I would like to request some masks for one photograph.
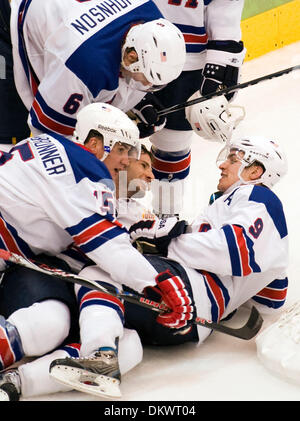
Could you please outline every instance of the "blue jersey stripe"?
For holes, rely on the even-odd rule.
[[[0,217],[4,222],[9,232],[13,238],[19,249],[24,256],[28,258],[33,258],[34,254],[27,243],[20,237],[19,236],[17,231],[13,226],[6,222],[1,213],[0,212]],[[1,231],[0,233],[0,244],[1,248],[6,249],[8,249],[7,248],[1,238]]]
[[[124,320],[125,321],[123,312],[117,304],[108,300],[104,300],[99,298],[95,298],[91,299],[87,298],[86,301],[83,301],[80,306],[80,311],[83,309],[92,305],[96,305],[108,307],[116,311],[121,320],[122,324],[124,324]]]
[[[220,319],[228,304],[230,299],[230,297],[227,289],[221,281],[217,276],[216,274],[209,272],[206,273],[214,280],[215,286],[217,286],[221,293],[222,299],[222,304],[220,301],[220,303],[225,308],[221,309],[211,287],[208,281],[204,272],[202,271],[197,271],[200,272],[204,277],[206,290],[211,303],[211,307],[212,321],[216,322]]]
[[[65,351],[69,354],[70,357],[77,358],[80,356],[80,352],[79,349],[78,349],[71,345],[67,345],[65,346],[59,349],[61,349]]]
[[[18,12],[18,17],[21,13],[22,18],[18,23],[18,43],[20,59],[21,59],[25,73],[30,84],[30,72],[29,65],[25,48],[23,36],[23,28],[27,12],[32,0],[23,0],[20,5]]]
[[[190,25],[180,24],[176,24],[176,26],[180,29],[182,33],[186,34],[201,35],[205,35],[206,33],[206,31],[204,27],[198,27]]]
[[[269,299],[268,298],[255,296],[255,297],[251,298],[258,303],[266,306],[267,307],[276,309],[279,308],[284,305],[285,301],[286,300],[277,301]]]
[[[125,234],[123,233],[128,232],[124,229],[119,227],[115,227],[105,232],[101,235],[94,238],[88,242],[82,245],[80,245],[80,249],[85,253],[88,253],[93,251],[99,247],[100,247],[108,241],[113,239],[120,235]]]
[[[78,235],[79,234],[83,231],[96,223],[109,218],[105,218],[99,214],[94,213],[90,216],[85,218],[82,220],[77,224],[71,227],[66,228],[66,231],[72,236]]]
[[[269,284],[268,285],[267,287],[277,289],[283,289],[287,288],[288,284],[288,279],[287,277],[283,279],[276,279]]]
[[[241,276],[242,274],[242,270],[241,266],[239,253],[236,242],[235,238],[231,225],[227,225],[221,228],[223,229],[227,241],[228,247],[228,249],[230,256],[232,271],[233,276]]]
[[[55,121],[67,126],[71,127],[75,127],[77,119],[69,117],[62,114],[61,114],[50,107],[45,101],[39,91],[38,91],[36,95],[36,99],[40,106],[44,114],[48,116]]]
[[[66,228],[66,230],[71,236],[75,236],[81,233],[88,228],[92,226],[98,222],[100,222],[104,220],[107,220],[113,223],[115,219],[112,215],[108,214],[104,216],[101,215],[97,213],[95,213],[83,219],[77,224],[73,226],[69,227]]]
[[[256,263],[254,249],[253,250],[254,243],[251,239],[246,233],[245,229],[242,227],[244,237],[247,245],[248,251],[249,261],[249,265],[251,268],[253,272],[258,273],[256,272],[261,272],[261,270],[260,266]]]

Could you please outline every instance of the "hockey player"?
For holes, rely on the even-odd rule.
[[[108,2],[95,0],[84,1],[56,0],[48,2],[37,0],[12,0],[11,27],[16,87],[29,112],[29,124],[34,134],[53,132],[71,137],[76,123],[76,114],[86,105],[97,102],[112,102],[118,88],[120,71],[124,72],[123,79],[136,90],[145,90],[166,84],[176,78],[181,72],[185,61],[186,53],[182,34],[173,24],[165,20],[153,2],[149,0],[113,0]],[[146,92],[140,92],[139,100],[144,96]]]
[[[168,258],[148,255],[147,259],[159,273],[156,282],[185,289],[186,295],[177,304],[190,309],[180,318],[175,319],[172,314],[164,313],[158,316],[139,306],[125,302],[125,326],[136,330],[144,344],[159,345],[179,344],[187,341],[202,342],[210,335],[210,330],[191,323],[196,315],[215,321],[222,320],[252,298],[274,309],[284,304],[287,288],[288,238],[284,213],[281,202],[271,189],[286,173],[286,159],[279,146],[269,139],[252,137],[237,140],[224,148],[219,155],[221,175],[217,188],[223,194],[214,202],[180,235],[174,235],[180,224],[174,217],[156,222],[143,220],[130,228],[132,240],[151,239]],[[112,396],[119,396],[114,372],[117,368],[117,357],[107,360],[107,377],[103,386],[103,376],[98,376],[103,370],[103,359],[86,357],[104,343],[110,343],[112,348],[117,336],[122,337],[123,315],[119,307],[113,309],[103,302],[89,302],[89,290],[80,293],[81,358],[68,358],[56,360],[50,366],[50,374],[59,381],[82,391],[102,395],[104,390]],[[81,275],[94,280],[110,282],[109,278],[95,266],[84,268]],[[148,298],[157,299],[161,294],[154,288],[147,288]]]
[[[148,94],[133,110],[141,121],[156,121],[157,110],[179,104],[236,84],[238,83],[240,71],[245,54],[245,49],[241,40],[241,33],[240,24],[244,1],[218,0],[153,0],[165,17],[176,25],[183,33],[186,45],[187,57],[182,74],[163,89],[153,94]],[[218,126],[224,124],[223,118],[228,119],[228,100],[232,100],[233,94],[226,96],[197,104],[186,108],[187,116],[184,109],[167,115],[166,120],[162,115],[155,124],[159,126],[164,123],[162,130],[155,131],[155,125],[148,126],[144,134],[150,137],[154,157],[153,168],[156,179],[169,180],[170,188],[174,190],[175,200],[173,205],[167,202],[160,205],[159,213],[173,213],[169,211],[175,206],[174,213],[179,213],[182,209],[182,200],[184,189],[184,181],[189,173],[191,158],[192,128],[197,135],[210,140],[225,141],[218,134]],[[211,114],[211,121],[206,130],[199,121],[203,112]]]
[[[31,362],[21,364],[15,369],[9,369],[0,373],[0,400],[18,400],[21,396],[27,398],[39,395],[55,393],[71,390],[73,388],[61,384],[49,377],[49,365],[54,359],[80,355],[80,343],[71,343],[63,346],[51,353],[36,359]],[[139,160],[131,159],[127,170],[123,172],[127,174],[126,181],[126,185],[121,187],[118,180],[125,180],[119,176],[116,183],[116,193],[120,190],[126,189],[127,193],[127,198],[123,197],[118,200],[116,205],[118,213],[118,220],[128,228],[136,221],[145,218],[149,219],[151,214],[151,209],[146,208],[141,200],[149,186],[149,184],[153,178],[153,174],[151,168],[151,154],[145,146],[141,144],[141,155]],[[119,354],[120,372],[124,374],[135,366],[141,361],[143,352],[140,340],[136,332],[131,329],[125,329],[124,334],[119,343]],[[23,310],[23,316],[27,313]],[[72,317],[77,317],[74,313]]]
[[[13,65],[12,50],[10,32],[10,7],[9,0],[0,0],[0,99],[1,97],[0,106],[1,123],[0,130],[0,150],[6,150],[19,141],[29,136],[30,132],[27,122],[28,111],[22,102],[16,90],[13,73]]]
[[[73,241],[81,251],[94,262],[98,264],[119,283],[124,283],[141,292],[147,286],[156,284],[155,279],[157,272],[149,262],[131,245],[128,233],[115,217],[113,187],[113,181],[121,170],[125,170],[129,163],[129,156],[139,158],[140,144],[137,127],[123,112],[107,104],[96,103],[86,106],[78,115],[74,139],[83,145],[76,144],[58,135],[43,135],[27,139],[22,142],[9,153],[1,153],[3,176],[0,183],[1,211],[1,247],[25,256],[30,257],[44,253],[51,256],[60,255]],[[39,276],[32,287],[31,276],[8,281],[9,271],[3,275],[2,287],[8,289],[8,300],[4,299],[3,290],[0,295],[0,313],[7,304],[10,311],[8,319],[1,318],[0,332],[1,338],[0,361],[4,368],[26,355],[40,355],[58,346],[67,336],[70,325],[70,316],[67,305],[60,305],[66,302],[65,296],[61,299],[60,292],[51,290],[53,278],[43,279],[45,285],[39,289]],[[28,297],[27,306],[38,301],[38,306],[32,305],[30,313],[24,308],[24,296]],[[50,336],[48,322],[49,317],[53,325]],[[122,309],[122,304],[117,300],[114,304]],[[12,301],[12,287],[17,300]],[[176,290],[175,294],[180,296],[183,291]],[[105,166],[98,158],[105,159]],[[50,313],[54,307],[55,317]],[[31,189],[26,188],[30,184]]]

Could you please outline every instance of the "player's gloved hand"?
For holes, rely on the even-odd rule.
[[[169,269],[158,274],[155,279],[158,287],[147,287],[145,291],[146,296],[152,292],[148,290],[153,290],[161,296],[161,302],[167,305],[170,309],[170,311],[162,313],[156,318],[157,322],[169,328],[178,329],[182,328],[192,323],[196,316],[196,311],[193,299],[188,292],[182,279],[178,276],[173,275]]]
[[[187,226],[187,222],[183,220],[178,221],[177,217],[171,217],[166,219],[146,220],[142,220],[132,225],[129,230],[130,236],[133,242],[137,241],[137,240],[146,242],[155,245],[157,250],[160,255],[166,256],[168,252],[168,247],[172,239],[177,237],[180,235],[185,233]]]
[[[164,108],[160,101],[156,98],[154,94],[149,93],[131,110],[140,121],[137,125],[140,132],[140,138],[150,137],[152,134],[161,130],[165,126],[166,122],[166,118],[163,116],[159,117],[157,113]]]
[[[218,41],[214,40],[208,42],[206,57],[206,63],[202,72],[203,80],[200,92],[203,96],[237,84],[239,79],[239,72],[245,56],[246,51],[243,45],[243,42],[231,41]],[[234,92],[226,95],[227,100],[232,100],[235,94]]]

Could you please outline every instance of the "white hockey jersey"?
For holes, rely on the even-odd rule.
[[[277,308],[283,304],[286,297],[288,281],[287,277],[288,255],[288,235],[286,222],[282,204],[276,195],[270,190],[261,186],[244,185],[236,188],[220,197],[211,205],[195,220],[189,229],[190,233],[184,234],[170,242],[168,257],[180,263],[187,269],[194,290],[195,300],[203,302],[203,297],[197,296],[197,284],[204,283],[205,287],[201,291],[205,290],[211,309],[212,320],[216,321],[225,317],[253,297],[258,302],[272,308]]]
[[[163,16],[151,0],[93,0],[84,1],[72,0],[53,0],[49,1],[33,0],[11,0],[11,31],[13,50],[15,82],[19,95],[30,112],[29,121],[34,135],[51,131],[67,136],[72,136],[76,122],[75,117],[79,109],[92,102],[111,102],[118,88],[121,57],[121,47],[124,36],[133,23],[153,20]]]
[[[153,0],[164,16],[173,23],[180,29],[184,36],[186,44],[187,58],[184,70],[194,70],[203,68],[205,63],[207,40],[230,40],[241,41],[241,28],[240,30],[241,16],[244,5],[244,0]]]
[[[67,249],[70,244],[74,244],[118,283],[127,285],[141,292],[146,285],[154,285],[157,273],[141,254],[131,246],[128,232],[115,217],[115,206],[112,179],[105,165],[83,147],[58,135],[43,135],[27,139],[12,148],[11,153],[1,152],[0,163],[0,247],[29,258],[41,253],[57,255]]]

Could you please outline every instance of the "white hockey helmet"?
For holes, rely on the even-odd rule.
[[[122,62],[123,67],[131,72],[142,72],[152,85],[153,90],[157,87],[162,87],[178,77],[182,71],[186,58],[186,48],[183,35],[179,29],[173,24],[167,20],[161,18],[141,24],[134,25],[128,32],[122,50],[122,58],[127,48],[134,48],[138,56],[138,61],[127,66]]]
[[[287,172],[287,159],[281,147],[274,140],[260,136],[251,136],[238,139],[227,144],[220,152],[217,159],[217,162],[224,162],[230,153],[235,152],[242,164],[239,170],[239,177],[244,184],[254,184],[261,183],[270,188],[272,188]],[[241,174],[243,169],[251,165],[256,162],[262,164],[265,170],[261,177],[251,182],[243,180]]]
[[[207,140],[217,142],[224,143],[230,141],[233,131],[245,116],[245,111],[244,107],[236,105],[230,105],[225,96],[219,96],[188,106],[185,110],[186,118],[189,122],[194,132],[199,136]],[[190,97],[188,101],[196,100],[202,97],[198,90]],[[236,116],[233,110],[234,108],[241,110],[240,114]]]
[[[94,103],[86,106],[79,111],[77,115],[77,121],[72,140],[83,145],[91,129],[95,130],[103,136],[104,155],[102,159],[103,161],[111,151],[115,143],[122,143],[132,146],[129,151],[129,155],[138,159],[140,158],[141,145],[139,137],[139,131],[135,123],[121,110],[109,104],[103,103]]]

